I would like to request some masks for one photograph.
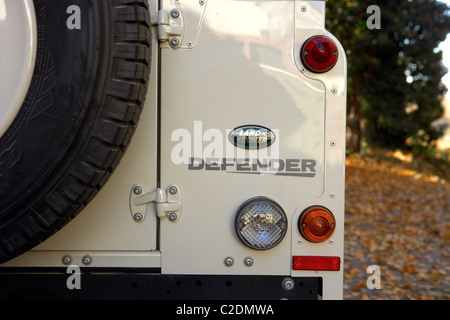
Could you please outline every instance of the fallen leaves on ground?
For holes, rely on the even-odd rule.
[[[450,195],[450,185],[445,174],[436,174],[431,170],[420,170],[412,164],[411,156],[396,152],[381,157],[371,156],[349,155],[346,162],[346,197],[344,299],[420,299],[424,300],[441,299],[450,299]],[[368,266],[377,265],[381,272],[381,289],[369,289],[366,282],[370,274],[366,273]]]

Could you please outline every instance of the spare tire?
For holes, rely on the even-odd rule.
[[[151,53],[151,30],[149,9],[147,0],[33,0],[36,20],[37,37],[34,70],[26,96],[17,113],[0,138],[0,264],[27,251],[52,235],[80,212],[93,198],[106,182],[118,164],[131,140],[143,106],[149,78]],[[69,7],[78,9],[70,12]]]

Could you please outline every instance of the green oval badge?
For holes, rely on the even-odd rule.
[[[275,140],[275,134],[269,129],[265,127],[254,125],[247,125],[236,128],[232,130],[229,136],[231,142],[237,147],[249,150],[263,149],[269,147]]]

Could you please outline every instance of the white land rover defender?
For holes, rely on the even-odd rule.
[[[0,298],[21,297],[52,297],[64,299],[342,299],[343,286],[346,88],[346,56],[338,40],[325,29],[325,1],[273,0],[0,0]],[[68,280],[78,270],[81,287]]]

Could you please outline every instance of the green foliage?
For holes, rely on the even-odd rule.
[[[450,31],[450,23],[449,6],[435,0],[410,0],[392,1],[382,0],[376,1],[328,0],[327,5],[327,28],[340,39],[347,52],[348,60],[348,98],[349,126],[353,135],[360,135],[354,150],[361,147],[363,133],[369,144],[399,148],[412,146],[416,149],[427,149],[443,133],[432,126],[433,122],[443,116],[441,101],[447,90],[441,80],[447,71],[442,63],[442,52],[437,51],[437,47]],[[381,10],[381,29],[369,29],[365,23],[371,15],[366,9],[371,5],[378,5]]]

